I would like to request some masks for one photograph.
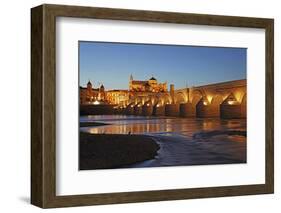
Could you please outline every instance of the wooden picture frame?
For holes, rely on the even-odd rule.
[[[274,78],[274,23],[273,19],[256,18],[225,16],[192,14],[148,11],[119,9],[99,8],[74,6],[52,5],[42,5],[31,9],[31,115],[31,204],[44,208],[107,204],[158,201],[197,198],[261,194],[273,193],[274,189]],[[265,29],[266,39],[266,111],[266,151],[265,184],[251,185],[242,185],[201,188],[130,192],[59,196],[56,195],[56,66],[56,17],[88,18],[118,20],[185,24],[258,28]]]

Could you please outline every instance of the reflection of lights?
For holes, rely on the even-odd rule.
[[[207,101],[204,101],[203,103],[205,106],[208,105]]]
[[[137,107],[141,107],[141,104],[138,104]]]
[[[150,104],[147,104],[147,106],[150,106]]]
[[[160,104],[157,104],[156,107],[160,107]]]
[[[96,100],[96,101],[93,102],[94,105],[99,105],[100,103],[100,102]]]
[[[97,128],[90,128],[89,132],[92,134],[98,134],[99,133]]]

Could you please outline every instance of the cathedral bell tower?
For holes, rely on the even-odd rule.
[[[130,90],[134,89],[132,87],[133,77],[131,73],[129,80],[129,90]]]

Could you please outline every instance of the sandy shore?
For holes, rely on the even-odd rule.
[[[160,147],[150,136],[140,135],[99,134],[92,134],[80,132],[79,162],[79,166],[80,170],[103,169],[116,168],[120,168],[125,167],[128,165],[136,163],[155,158]]]

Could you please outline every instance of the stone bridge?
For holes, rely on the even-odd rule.
[[[127,104],[118,108],[119,112],[131,115],[156,116],[170,116],[193,117],[197,117],[201,118],[210,117],[233,118],[246,118],[246,104],[247,100],[246,95],[246,79],[238,80],[201,86],[188,88],[179,89],[175,90],[173,85],[170,86],[170,91],[165,93],[155,93],[139,92],[132,95]]]

